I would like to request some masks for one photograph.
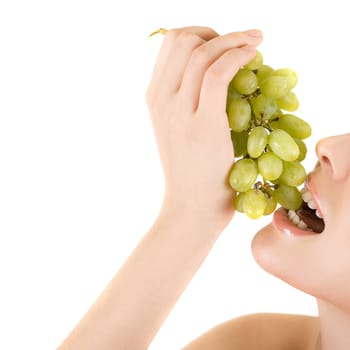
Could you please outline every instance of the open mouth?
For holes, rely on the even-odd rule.
[[[320,212],[316,207],[316,204],[311,194],[305,186],[301,191],[303,200],[303,204],[299,209],[295,211],[291,210],[286,210],[289,221],[299,228],[303,230],[310,231],[317,233],[322,233],[325,227],[324,221]]]

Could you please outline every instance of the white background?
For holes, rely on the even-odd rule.
[[[300,108],[296,114],[309,122],[315,132],[307,141],[309,152],[305,165],[309,171],[316,160],[314,149],[317,139],[324,136],[348,131],[348,83],[349,79],[348,18],[345,1],[217,1],[211,2],[153,0],[124,2],[97,0],[24,1],[2,0],[0,4],[0,291],[0,349],[55,349],[89,308],[154,221],[160,206],[164,188],[161,166],[144,97],[156,56],[162,40],[161,35],[147,40],[148,34],[159,27],[171,28],[192,25],[211,26],[220,33],[257,28],[263,30],[265,39],[260,48],[266,63],[276,68],[289,67],[298,72],[299,82],[295,91],[300,99]],[[178,302],[149,349],[177,349],[216,324],[243,314],[258,312],[277,312],[317,314],[316,304],[313,298],[268,275],[255,264],[250,251],[250,242],[255,232],[271,219],[265,218],[253,222],[238,214],[224,232]]]

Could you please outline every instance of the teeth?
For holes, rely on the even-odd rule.
[[[287,214],[289,218],[290,221],[295,225],[301,229],[309,231],[312,231],[312,229],[308,228],[306,223],[302,220],[300,218],[296,212],[292,210],[289,210]]]
[[[304,201],[304,202],[308,203],[311,199],[312,201],[312,196],[310,192],[305,188],[304,187],[301,191],[302,197]]]
[[[310,207],[308,208],[315,209],[316,209],[315,203],[311,198],[311,200],[307,202],[307,205]]]
[[[291,221],[296,225],[301,221],[298,215],[295,215],[292,219]]]
[[[307,226],[301,219],[297,225],[298,227],[305,230],[306,228],[307,230]]]
[[[303,201],[307,204],[309,208],[314,210],[316,209],[316,205],[314,199],[313,199],[311,194],[307,189],[305,186],[301,191]],[[318,211],[316,211],[316,215],[320,218],[322,218],[322,217]]]
[[[288,213],[289,218],[292,219],[297,215],[295,211],[291,210],[289,210]]]
[[[314,200],[311,194],[307,189],[305,186],[301,191],[303,201],[307,204],[310,209],[316,210],[315,215],[320,218],[322,219],[323,218],[319,211],[316,208],[316,205]],[[288,210],[287,214],[290,221],[295,225],[301,229],[309,231],[312,231],[312,229],[308,227],[306,223],[302,220],[300,218],[296,212],[296,211],[292,210]]]

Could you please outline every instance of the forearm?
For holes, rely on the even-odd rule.
[[[60,350],[76,349],[83,350],[139,350],[147,348],[179,297],[209,252],[219,235],[221,230],[195,216],[191,217],[190,213],[162,210],[158,218],[131,255],[85,316],[61,346]]]

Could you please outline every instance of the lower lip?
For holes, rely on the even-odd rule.
[[[285,209],[284,208],[280,208],[274,212],[273,219],[272,223],[276,230],[280,231],[287,235],[292,236],[306,236],[315,235],[315,232],[303,230],[292,224],[287,215],[287,213]]]

